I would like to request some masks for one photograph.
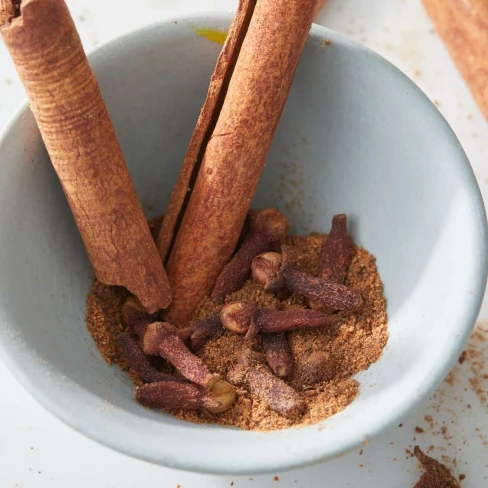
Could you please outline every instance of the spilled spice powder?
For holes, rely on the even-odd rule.
[[[476,394],[481,404],[488,409],[488,361],[486,361],[486,350],[488,347],[488,324],[478,323],[476,328],[472,335],[465,351],[466,355],[464,360],[468,363],[471,371],[469,382],[472,389]]]
[[[297,331],[288,333],[289,343],[296,361],[294,372],[287,383],[296,389],[308,408],[303,416],[296,418],[287,418],[273,411],[261,400],[252,394],[244,387],[236,386],[237,400],[233,407],[219,415],[213,416],[199,411],[179,410],[171,412],[179,418],[194,422],[236,426],[248,430],[275,430],[293,426],[314,424],[341,411],[350,404],[359,393],[359,383],[352,377],[357,373],[366,369],[379,358],[388,339],[386,305],[381,281],[376,266],[374,257],[362,248],[355,247],[354,254],[344,284],[362,294],[364,306],[360,313],[338,312],[338,322],[330,328]],[[109,364],[115,363],[129,372],[136,385],[142,384],[135,373],[131,372],[118,352],[116,346],[117,336],[124,330],[120,310],[121,306],[128,295],[124,290],[104,285],[95,281],[88,298],[87,317],[88,328],[102,355]],[[209,341],[197,354],[212,372],[226,378],[240,357],[244,346],[244,336],[227,331],[223,336]],[[316,276],[320,254],[326,235],[314,233],[307,237],[288,236],[285,241],[292,249],[294,265],[300,270]],[[295,294],[281,302],[272,294],[264,291],[261,287],[249,278],[240,290],[227,297],[226,302],[241,300],[252,300],[260,307],[287,310],[308,308],[306,300]],[[305,388],[299,376],[300,366],[313,352],[325,353],[329,359],[329,366],[322,382]],[[193,320],[205,318],[219,310],[221,305],[207,297],[201,303]],[[261,341],[259,337],[254,340],[253,349],[262,352]],[[157,232],[158,221],[152,221],[150,225],[154,236]]]
[[[461,488],[461,486],[448,469],[448,468],[436,460],[423,453],[417,445],[414,449],[414,454],[425,470],[425,471],[417,483],[414,488]]]

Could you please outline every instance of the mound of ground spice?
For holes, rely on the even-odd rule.
[[[351,289],[361,293],[364,305],[360,312],[337,312],[338,321],[329,328],[288,332],[288,340],[296,363],[291,377],[285,381],[295,389],[306,406],[305,413],[294,418],[287,418],[270,409],[261,399],[244,386],[236,386],[237,400],[230,409],[218,415],[213,415],[195,410],[175,410],[171,412],[179,418],[194,422],[236,426],[248,430],[275,430],[293,426],[314,424],[341,411],[350,404],[359,393],[359,383],[352,377],[357,373],[366,369],[379,358],[388,339],[386,305],[381,280],[377,270],[374,257],[362,248],[354,247],[354,253],[344,283]],[[116,346],[117,337],[124,329],[121,313],[121,305],[127,296],[127,292],[95,282],[88,298],[87,318],[88,328],[102,355],[109,364],[116,363],[123,369],[128,369]],[[226,379],[241,356],[245,343],[245,337],[227,330],[223,335],[206,343],[197,353],[210,370]],[[242,300],[249,300],[264,308],[276,308],[280,310],[305,309],[308,305],[304,298],[295,294],[281,302],[271,293],[264,291],[262,287],[249,278],[241,289],[225,298],[227,303]],[[292,252],[294,264],[298,270],[316,275],[319,263],[319,255],[327,235],[314,233],[307,237],[289,236],[285,240]],[[313,353],[320,353],[327,358],[327,369],[320,383],[308,386],[304,385],[302,366]],[[221,305],[207,297],[200,305],[194,318],[196,320],[208,317],[220,309]],[[253,342],[253,349],[259,353],[262,349],[259,335]],[[141,384],[136,374],[131,371],[131,376],[137,386]]]

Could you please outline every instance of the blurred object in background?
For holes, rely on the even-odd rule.
[[[458,69],[468,85],[472,94],[484,116],[488,121],[488,2],[484,0],[423,0],[424,5],[438,32],[445,44]]]

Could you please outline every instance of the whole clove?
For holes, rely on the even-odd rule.
[[[346,214],[338,214],[333,217],[332,221],[331,230],[323,246],[319,259],[319,276],[327,280],[339,283],[343,283],[354,252],[354,244],[347,231],[347,218]]]
[[[273,208],[270,208],[259,211],[251,211],[249,222],[250,227],[249,232],[242,244],[231,260],[225,266],[217,279],[212,295],[212,298],[220,302],[224,301],[225,297],[241,288],[245,282],[251,270],[251,265],[254,258],[258,255],[267,251],[275,250],[280,244],[288,229],[288,223],[286,218],[277,210]]]
[[[167,323],[161,322],[157,322],[149,325],[146,331],[143,342],[143,352],[150,355],[158,355],[167,360],[176,367],[185,378],[197,384],[207,388],[220,379],[218,375],[212,374],[204,363],[196,356],[190,352],[179,335],[176,328]]]
[[[313,310],[302,309],[282,311],[267,309],[259,309],[256,314],[255,320],[259,328],[260,332],[267,333],[273,333],[287,331],[294,331],[304,329],[308,329],[321,328],[330,326],[336,322],[336,318]]]
[[[337,283],[343,284],[354,252],[354,244],[347,231],[347,218],[346,214],[338,214],[333,217],[330,231],[322,249],[319,260],[318,277]],[[330,311],[320,301],[310,300],[309,304],[312,309],[324,311]]]
[[[263,334],[262,339],[262,345],[268,364],[276,375],[283,378],[290,376],[293,369],[293,356],[287,338],[286,333],[282,332],[281,333]]]
[[[208,317],[201,320],[194,325],[190,338],[190,347],[192,351],[197,351],[203,347],[209,340],[220,337],[226,330],[222,325],[220,319],[220,312],[216,312]]]
[[[234,391],[230,384],[226,384],[231,388],[223,389],[214,389],[209,393],[205,388],[189,383],[182,383],[174,381],[164,381],[143,385],[136,390],[136,401],[145,407],[170,410],[175,409],[206,410],[212,413],[220,413],[226,410],[233,404],[235,395]]]
[[[240,301],[238,302],[233,302],[224,306],[221,310],[220,317],[221,324],[227,329],[242,335],[247,332],[250,326],[257,309],[256,303],[249,301]]]
[[[330,326],[336,322],[336,317],[315,311],[302,309],[282,311],[271,309],[265,309],[259,308],[252,302],[244,301],[230,303],[224,306],[221,311],[221,322],[224,327],[237,333],[243,334],[248,332],[253,320],[258,328],[259,332],[266,334],[305,329],[310,329]]]
[[[359,311],[362,306],[362,299],[360,293],[354,291],[343,285],[318,278],[292,268],[288,268],[285,272],[285,279],[289,289],[306,297],[314,301],[319,302],[335,310]]]
[[[177,329],[170,324],[162,322],[157,322],[148,326],[143,343],[143,349],[146,354],[159,355],[173,364],[182,375],[187,379],[205,388],[208,394],[214,397],[218,396],[223,398],[222,403],[222,407],[225,411],[235,400],[235,391],[233,387],[217,375],[210,372],[205,364],[196,356],[190,352],[179,335]],[[212,410],[208,410],[218,414],[217,410]]]
[[[259,255],[254,259],[251,266],[252,270],[252,276],[255,282],[256,282],[264,287],[266,291],[269,291],[275,294],[279,300],[285,300],[291,295],[283,275],[280,275],[280,271],[283,263],[283,255],[277,252],[267,252]]]
[[[121,314],[124,322],[128,326],[133,330],[141,341],[148,325],[153,322],[157,321],[158,317],[158,313],[149,314],[138,299],[134,296],[130,296],[125,302],[122,308]]]
[[[302,295],[313,301],[317,301],[335,310],[343,310],[356,311],[360,309],[362,305],[361,295],[357,292],[350,289],[347,286],[329,281],[321,278],[314,277],[304,272],[298,270],[290,264],[290,255],[289,246],[282,246],[281,261],[275,253],[266,253],[256,257],[253,261],[252,267],[253,277],[255,281],[262,285],[265,290],[274,292],[281,289],[285,286],[291,291]]]
[[[253,351],[247,349],[243,353],[237,364],[228,376],[229,381],[237,385],[244,385],[248,387],[251,392],[263,400],[271,409],[284,416],[290,418],[295,418],[302,414],[306,407],[305,403],[297,392],[289,386],[281,379],[274,375],[272,371],[265,365],[263,356]]]
[[[149,383],[167,381],[176,381],[172,375],[160,372],[153,366],[152,366],[142,350],[135,340],[126,332],[122,332],[117,339],[117,345],[123,357],[126,361],[129,367],[135,371],[140,378],[140,379]]]

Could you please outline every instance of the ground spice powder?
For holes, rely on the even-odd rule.
[[[414,449],[414,454],[425,470],[424,474],[421,477],[414,488],[461,488],[461,486],[448,469],[441,463],[423,453],[417,445]]]
[[[330,328],[291,332],[287,335],[295,358],[295,369],[288,383],[297,390],[307,406],[306,414],[290,420],[269,409],[266,404],[243,387],[235,387],[238,395],[235,405],[224,413],[214,416],[196,411],[179,410],[172,412],[179,418],[194,422],[236,426],[248,430],[275,430],[293,426],[314,424],[341,411],[352,402],[359,392],[359,383],[352,377],[357,373],[366,369],[379,358],[388,339],[386,304],[382,285],[373,256],[365,250],[357,246],[344,283],[362,294],[364,306],[360,313],[338,312],[338,322]],[[128,293],[123,290],[95,282],[88,298],[87,317],[88,328],[102,355],[109,364],[117,364],[127,371],[127,366],[116,350],[116,338],[124,328],[119,310]],[[198,353],[209,369],[225,378],[239,359],[244,345],[244,337],[229,331],[222,336],[207,343]],[[307,237],[289,236],[286,243],[291,246],[296,267],[300,270],[316,275],[320,251],[326,238],[324,234],[312,234]],[[251,300],[262,307],[284,310],[305,308],[307,304],[301,296],[293,295],[283,303],[249,279],[240,290],[227,297],[226,301]],[[316,385],[304,386],[300,374],[300,364],[315,352],[325,353],[329,359],[328,369],[322,382]],[[194,320],[207,317],[219,309],[220,305],[208,297],[200,305]],[[259,336],[252,347],[258,351],[262,350]],[[131,376],[137,385],[141,383],[133,372]]]

